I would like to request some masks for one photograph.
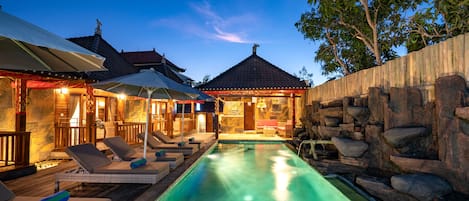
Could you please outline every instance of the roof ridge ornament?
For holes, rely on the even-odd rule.
[[[98,20],[100,19],[96,19],[96,24],[95,35],[97,35],[101,36],[102,35],[102,31],[101,29],[102,23]]]
[[[260,45],[256,43],[254,43],[252,49],[252,54],[255,55],[256,55],[256,51],[259,46],[260,48]]]

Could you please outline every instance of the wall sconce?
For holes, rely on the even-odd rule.
[[[118,94],[117,97],[119,100],[123,100],[126,99],[126,95],[124,94]]]
[[[58,93],[63,94],[68,94],[69,90],[67,89],[69,88],[63,87],[59,89],[57,89]]]

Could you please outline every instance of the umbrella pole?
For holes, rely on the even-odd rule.
[[[148,98],[147,99],[146,117],[145,135],[144,140],[144,149],[143,158],[147,159],[146,158],[147,149],[147,145],[148,133],[149,127],[150,115],[149,117],[150,112],[151,96],[154,90],[147,89]]]

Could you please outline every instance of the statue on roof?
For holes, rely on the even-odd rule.
[[[101,29],[102,23],[98,20],[100,19],[96,19],[96,25],[97,23],[95,31],[95,35],[102,35],[102,33]]]
[[[256,54],[256,51],[257,47],[261,46],[260,45],[256,43],[254,43],[252,49],[252,53],[255,54]]]

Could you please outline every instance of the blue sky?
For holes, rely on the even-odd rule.
[[[94,34],[97,18],[101,21],[103,38],[119,51],[142,51],[155,49],[177,65],[186,69],[186,75],[199,82],[206,74],[213,78],[244,59],[251,55],[252,45],[256,43],[260,44],[257,54],[277,66],[292,74],[297,74],[304,65],[309,73],[313,73],[314,84],[318,85],[325,82],[327,78],[321,75],[320,65],[314,62],[314,53],[319,43],[304,39],[303,35],[297,30],[294,24],[309,7],[306,0],[204,0],[198,1],[164,0],[146,0],[136,1],[120,0],[116,1],[104,0],[0,0],[3,11],[16,16],[41,27],[64,38],[86,36]]]

